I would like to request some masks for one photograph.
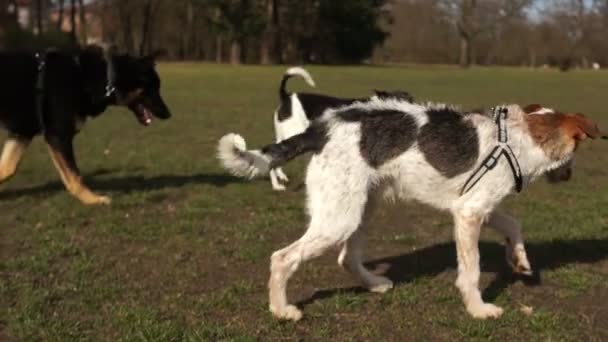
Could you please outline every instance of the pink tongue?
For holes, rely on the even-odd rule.
[[[144,123],[147,125],[151,123],[152,121],[152,117],[150,113],[147,109],[144,109],[143,113]]]
[[[141,123],[142,124],[146,126],[150,124],[152,121],[152,117],[150,112],[142,105],[141,104],[140,111],[140,115],[139,119]]]

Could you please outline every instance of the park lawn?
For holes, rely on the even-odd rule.
[[[505,265],[501,238],[493,231],[483,231],[481,245],[483,298],[506,308],[499,320],[478,321],[468,317],[454,284],[456,259],[449,216],[416,204],[388,205],[374,214],[366,256],[370,267],[396,281],[396,288],[384,294],[366,293],[337,265],[335,252],[303,265],[289,283],[289,297],[303,308],[304,319],[297,323],[276,321],[267,310],[267,280],[270,254],[301,236],[306,224],[302,183],[306,157],[291,163],[285,168],[293,183],[285,193],[272,192],[268,179],[247,182],[231,177],[220,168],[215,157],[216,142],[224,133],[239,132],[255,147],[273,140],[272,113],[277,103],[278,84],[285,67],[236,67],[186,63],[160,65],[164,96],[174,114],[170,120],[143,129],[128,110],[114,109],[87,124],[76,140],[76,154],[86,181],[94,190],[111,195],[114,203],[107,207],[85,207],[64,191],[40,138],[32,144],[17,175],[0,188],[0,340],[178,341],[371,340],[403,341],[412,340],[537,340],[608,341],[608,141],[581,144],[572,181],[556,186],[540,181],[505,202],[505,209],[520,219],[524,226],[529,258],[538,275],[530,279],[515,278]],[[393,67],[309,67],[320,92],[349,97],[367,96],[372,89],[409,90],[417,100],[451,102],[468,108],[485,107],[507,102],[536,103],[590,115],[608,130],[608,72],[531,70],[514,68],[476,68],[466,71],[449,67],[397,66]],[[302,81],[292,80],[289,89],[307,89]],[[532,307],[532,315],[524,313],[523,307]]]

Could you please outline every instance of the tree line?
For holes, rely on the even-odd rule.
[[[465,68],[473,64],[492,65],[555,65],[566,67],[575,65],[586,67],[596,63],[608,65],[608,0],[98,0],[91,2],[80,0],[32,0],[34,41],[59,44],[84,44],[92,38],[87,32],[97,25],[99,40],[113,43],[122,51],[141,54],[154,50],[165,50],[167,58],[181,60],[202,60],[223,63],[258,63],[262,64],[285,63],[313,63],[332,64],[372,62],[379,63],[393,62],[459,64]],[[5,10],[17,0],[0,0],[0,46],[9,47],[25,40],[23,30],[18,28],[15,15]],[[72,28],[67,32],[61,32],[61,19],[55,25],[43,17],[43,9],[52,6],[58,11],[61,18],[70,18]],[[76,21],[86,24],[76,29]]]

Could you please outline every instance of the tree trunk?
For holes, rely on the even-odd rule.
[[[118,32],[122,32],[122,38],[124,46],[128,53],[134,53],[135,47],[133,36],[132,13],[131,9],[127,7],[130,4],[121,1],[117,4],[120,22],[121,26],[117,28]]]
[[[194,26],[194,7],[192,1],[193,0],[189,0],[186,5],[186,32],[183,36],[184,42],[184,48],[185,52],[184,54],[186,59],[192,59],[197,54],[196,41],[196,30]]]
[[[141,43],[139,49],[139,55],[143,57],[146,51],[146,47],[149,33],[149,24],[151,19],[152,9],[153,0],[147,0],[146,5],[144,11],[142,34],[142,38]]]
[[[64,8],[65,0],[58,0],[58,16],[57,27],[57,31],[62,31],[63,22],[64,18]]]
[[[222,36],[218,34],[216,37],[216,44],[215,48],[216,48],[215,58],[215,62],[219,64],[221,64],[223,61],[223,38]]]
[[[86,16],[86,10],[84,5],[83,0],[78,0],[79,6],[79,30],[81,43],[82,45],[86,45],[88,40],[87,23]]]
[[[42,17],[43,17],[42,13],[43,11],[42,0],[37,0],[36,3],[36,33],[38,36],[42,35],[43,31],[42,24]]]
[[[283,64],[282,51],[282,44],[281,37],[282,35],[277,32],[281,32],[280,27],[280,19],[279,14],[280,4],[280,0],[272,0],[273,12],[272,20],[273,22],[274,32],[273,43],[274,47],[273,51],[275,62],[279,64]]]
[[[471,45],[470,38],[464,35],[461,35],[460,40],[460,56],[459,63],[461,67],[466,68],[470,67],[471,63],[470,55],[471,51]]]
[[[78,43],[76,31],[76,0],[71,0],[70,17],[71,30],[70,33],[70,39],[74,47],[78,45]]]
[[[274,0],[266,0],[266,29],[261,39],[260,54],[260,63],[264,65],[270,64],[272,63],[270,54],[271,48],[274,32],[274,24],[273,20],[274,14],[273,15],[274,5]]]
[[[241,64],[241,44],[239,40],[238,39],[234,39],[231,43],[230,50],[230,63],[233,65],[237,65]]]

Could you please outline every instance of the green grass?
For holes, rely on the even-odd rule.
[[[266,309],[269,254],[296,239],[306,226],[302,180],[306,157],[292,163],[285,168],[293,183],[287,193],[273,193],[267,180],[244,182],[228,176],[215,161],[215,143],[226,132],[240,132],[252,147],[272,141],[272,113],[277,103],[277,86],[285,67],[235,67],[194,64],[161,64],[164,95],[175,117],[142,129],[128,111],[115,109],[87,124],[75,143],[80,167],[93,190],[113,196],[111,207],[84,207],[64,191],[40,138],[31,145],[18,174],[0,189],[0,340],[181,341],[322,340],[608,340],[608,154],[607,142],[584,143],[578,153],[573,181],[555,187],[540,181],[503,205],[524,224],[531,262],[541,278],[529,282],[516,279],[506,269],[499,237],[493,232],[484,232],[481,243],[484,297],[507,309],[500,320],[476,321],[467,316],[455,286],[455,253],[451,238],[451,218],[419,205],[387,205],[374,216],[367,255],[371,268],[396,280],[397,286],[385,295],[366,293],[336,265],[335,252],[302,266],[289,285],[289,297],[303,307],[305,319],[298,323],[275,321]],[[603,72],[559,72],[508,68],[462,70],[442,67],[310,67],[320,92],[344,96],[367,96],[373,88],[409,90],[420,100],[443,101],[470,107],[490,106],[506,102],[537,103],[588,114],[608,130],[606,107],[607,74]],[[531,317],[519,312],[522,304],[534,308]],[[306,89],[302,81],[292,81],[290,89]]]

